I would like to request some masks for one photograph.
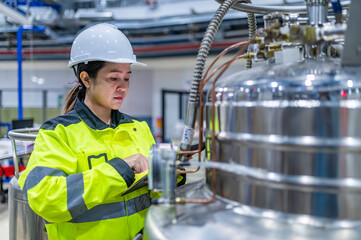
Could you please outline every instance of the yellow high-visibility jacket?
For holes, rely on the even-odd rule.
[[[155,142],[146,122],[140,122],[118,111],[112,111],[112,122],[110,126],[104,123],[91,112],[83,102],[78,100],[73,111],[45,122],[40,129],[35,142],[35,146],[26,169],[19,178],[19,184],[27,198],[30,206],[38,215],[45,219],[47,232],[50,240],[93,239],[131,239],[143,228],[145,216],[151,201],[149,189],[144,187],[123,196],[120,195],[135,181],[135,175],[132,170],[122,159],[138,153],[148,156],[150,147]]]

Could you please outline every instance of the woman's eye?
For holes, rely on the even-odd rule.
[[[124,81],[129,81],[130,79],[129,78],[125,78]]]
[[[117,81],[119,79],[117,78],[111,78],[112,81]]]

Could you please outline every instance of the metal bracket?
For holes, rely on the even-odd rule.
[[[342,66],[361,66],[361,33],[359,27],[361,20],[361,1],[357,0],[353,0],[351,3],[349,20],[347,24],[347,28],[345,40],[345,44],[344,51],[342,57]]]

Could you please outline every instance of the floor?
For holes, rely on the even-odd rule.
[[[1,236],[0,238],[5,240],[9,239],[9,224],[8,219],[9,217],[8,212],[8,208],[7,203],[1,203],[0,206],[0,230]]]

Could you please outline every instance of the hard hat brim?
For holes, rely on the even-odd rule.
[[[146,67],[148,66],[147,64],[136,61],[129,59],[100,59],[97,58],[93,59],[87,59],[86,61],[82,60],[74,61],[69,61],[68,66],[70,68],[71,68],[76,65],[80,63],[82,63],[94,61],[100,61],[116,63],[128,63],[132,65],[134,65]]]

